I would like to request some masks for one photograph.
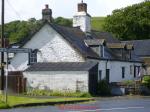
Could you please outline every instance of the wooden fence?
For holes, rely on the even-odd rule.
[[[9,92],[16,93],[22,93],[26,91],[26,78],[24,78],[22,72],[18,71],[14,71],[16,72],[9,72],[8,77],[8,88]]]

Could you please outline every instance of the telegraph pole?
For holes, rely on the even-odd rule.
[[[4,48],[4,0],[2,0],[1,6],[2,4],[1,17],[1,47]],[[4,88],[4,52],[1,52],[1,88],[0,88],[3,92]]]

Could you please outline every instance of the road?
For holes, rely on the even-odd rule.
[[[0,110],[0,112],[150,112],[150,97],[139,97],[141,98],[137,97],[135,98],[123,97],[124,98],[120,97],[121,98],[116,97],[114,98],[96,98],[98,99],[94,102],[90,102],[79,104],[62,105],[56,106],[48,106],[34,107],[24,108],[20,108],[5,110]]]

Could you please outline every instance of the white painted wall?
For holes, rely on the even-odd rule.
[[[77,81],[82,81],[82,84],[80,86],[81,91],[84,92],[88,92],[88,71],[43,71],[39,72],[25,72],[23,73],[25,78],[27,78],[27,88],[30,89],[45,89],[57,91],[70,91],[75,92],[77,88]]]
[[[80,27],[80,29],[84,32],[91,32],[91,17],[85,12],[78,12],[73,18],[73,27]]]
[[[52,28],[47,24],[43,27],[43,28],[32,37],[31,40],[24,45],[23,48],[32,48],[33,50],[35,49],[39,49],[39,51],[37,57],[37,61],[40,62],[84,62],[85,60],[69,43],[59,34]],[[14,71],[21,70],[25,70],[28,66],[27,67],[28,61],[28,54],[23,53],[21,54],[16,54],[14,58],[11,60],[11,64],[9,67],[9,69]]]
[[[106,65],[108,70],[109,68],[110,70],[110,82],[119,82],[127,80],[131,80],[135,79],[134,76],[134,70],[133,68],[131,72],[130,69],[131,71],[130,66],[134,67],[132,66],[142,66],[141,63],[128,62],[114,61],[107,61],[109,62],[101,60],[99,63],[99,70],[102,70],[102,78],[103,80],[106,76]],[[125,67],[125,78],[122,78],[122,67]],[[137,75],[136,79],[138,77],[138,73]]]

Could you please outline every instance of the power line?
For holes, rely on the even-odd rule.
[[[19,11],[18,13],[13,6],[9,1],[10,0],[6,0],[8,4],[12,9],[19,18],[22,19],[20,13],[19,15]]]

